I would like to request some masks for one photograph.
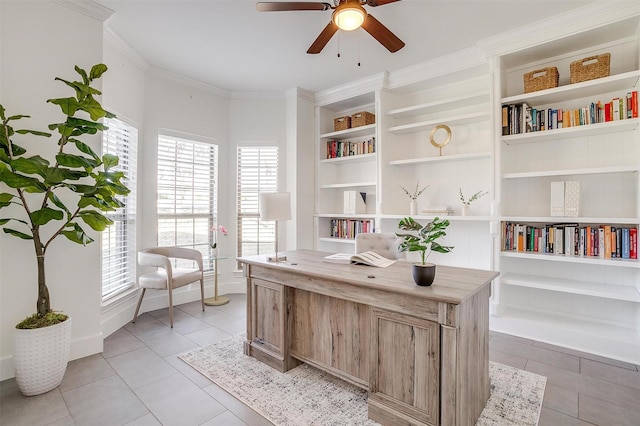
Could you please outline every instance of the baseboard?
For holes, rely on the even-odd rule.
[[[103,340],[108,336],[132,320],[138,298],[136,293],[115,306],[103,312],[100,333],[71,340],[70,361],[103,352]],[[168,306],[167,291],[148,291],[141,307],[141,313],[164,308]],[[174,305],[192,302],[200,299],[200,289],[196,285],[174,291]],[[218,294],[246,293],[246,282],[243,278],[235,282],[219,283]],[[13,356],[8,356],[0,359],[0,381],[15,377],[15,367]],[[205,297],[212,297],[214,292],[213,285],[209,286],[205,284]]]

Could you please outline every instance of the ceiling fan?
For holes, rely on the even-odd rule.
[[[331,38],[339,29],[350,31],[361,27],[391,52],[395,52],[406,46],[404,42],[379,21],[364,9],[363,5],[375,7],[401,0],[334,0],[334,4],[323,2],[257,2],[256,9],[261,12],[318,10],[323,11],[334,9],[331,20],[312,44],[307,51],[308,54],[319,54]]]

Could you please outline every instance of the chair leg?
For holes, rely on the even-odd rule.
[[[142,291],[136,308],[135,313],[133,318],[132,323],[135,323],[135,321],[137,318],[142,301],[146,291],[146,288],[142,288]]]
[[[170,323],[170,327],[173,328],[173,309],[172,292],[172,288],[169,288],[169,309]]]
[[[204,296],[204,281],[202,278],[200,281],[201,293],[201,297],[202,311],[205,311]]]

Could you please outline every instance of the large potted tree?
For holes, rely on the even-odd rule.
[[[419,252],[421,257],[421,262],[412,264],[412,275],[415,283],[420,286],[430,286],[433,282],[436,272],[436,265],[431,263],[427,263],[427,259],[432,252],[448,253],[455,247],[442,245],[438,240],[446,236],[446,229],[450,223],[448,220],[436,217],[424,225],[416,221],[410,217],[405,217],[399,223],[398,228],[403,231],[410,231],[402,233],[395,234],[403,239],[398,248],[402,252]]]
[[[102,93],[91,85],[93,81],[100,78],[107,68],[103,63],[92,66],[89,73],[76,66],[81,81],[72,81],[56,78],[74,90],[76,96],[46,100],[52,104],[59,106],[65,118],[62,122],[50,124],[48,130],[57,132],[57,147],[54,161],[50,161],[37,154],[28,154],[27,150],[14,141],[26,137],[50,137],[51,133],[35,130],[17,129],[15,123],[30,116],[7,114],[3,105],[0,105],[0,207],[10,217],[0,216],[0,224],[7,235],[32,242],[37,266],[37,290],[36,312],[19,323],[14,333],[14,358],[16,369],[16,380],[23,395],[37,395],[55,388],[60,384],[66,370],[70,347],[71,319],[63,313],[52,311],[45,270],[47,253],[55,247],[53,241],[62,236],[75,243],[85,245],[94,241],[85,230],[85,225],[96,231],[102,231],[113,222],[103,214],[120,208],[124,204],[116,197],[128,194],[130,190],[121,182],[125,177],[122,171],[117,171],[118,157],[110,154],[99,156],[85,143],[78,139],[84,135],[92,135],[107,128],[99,120],[105,117],[116,117],[102,108],[96,97]]]

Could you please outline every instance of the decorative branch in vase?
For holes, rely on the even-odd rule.
[[[410,199],[410,214],[413,215],[417,214],[417,198],[430,186],[428,185],[424,186],[421,190],[420,188],[419,179],[416,184],[416,187],[413,193],[411,193],[404,187],[400,185],[400,187]]]
[[[488,194],[488,192],[486,191],[481,191],[481,190],[473,194],[469,199],[465,199],[464,195],[460,187],[459,189],[459,194],[461,203],[462,202],[463,206],[462,210],[462,214],[464,217],[467,213],[470,205],[475,201],[476,201],[483,196]]]

